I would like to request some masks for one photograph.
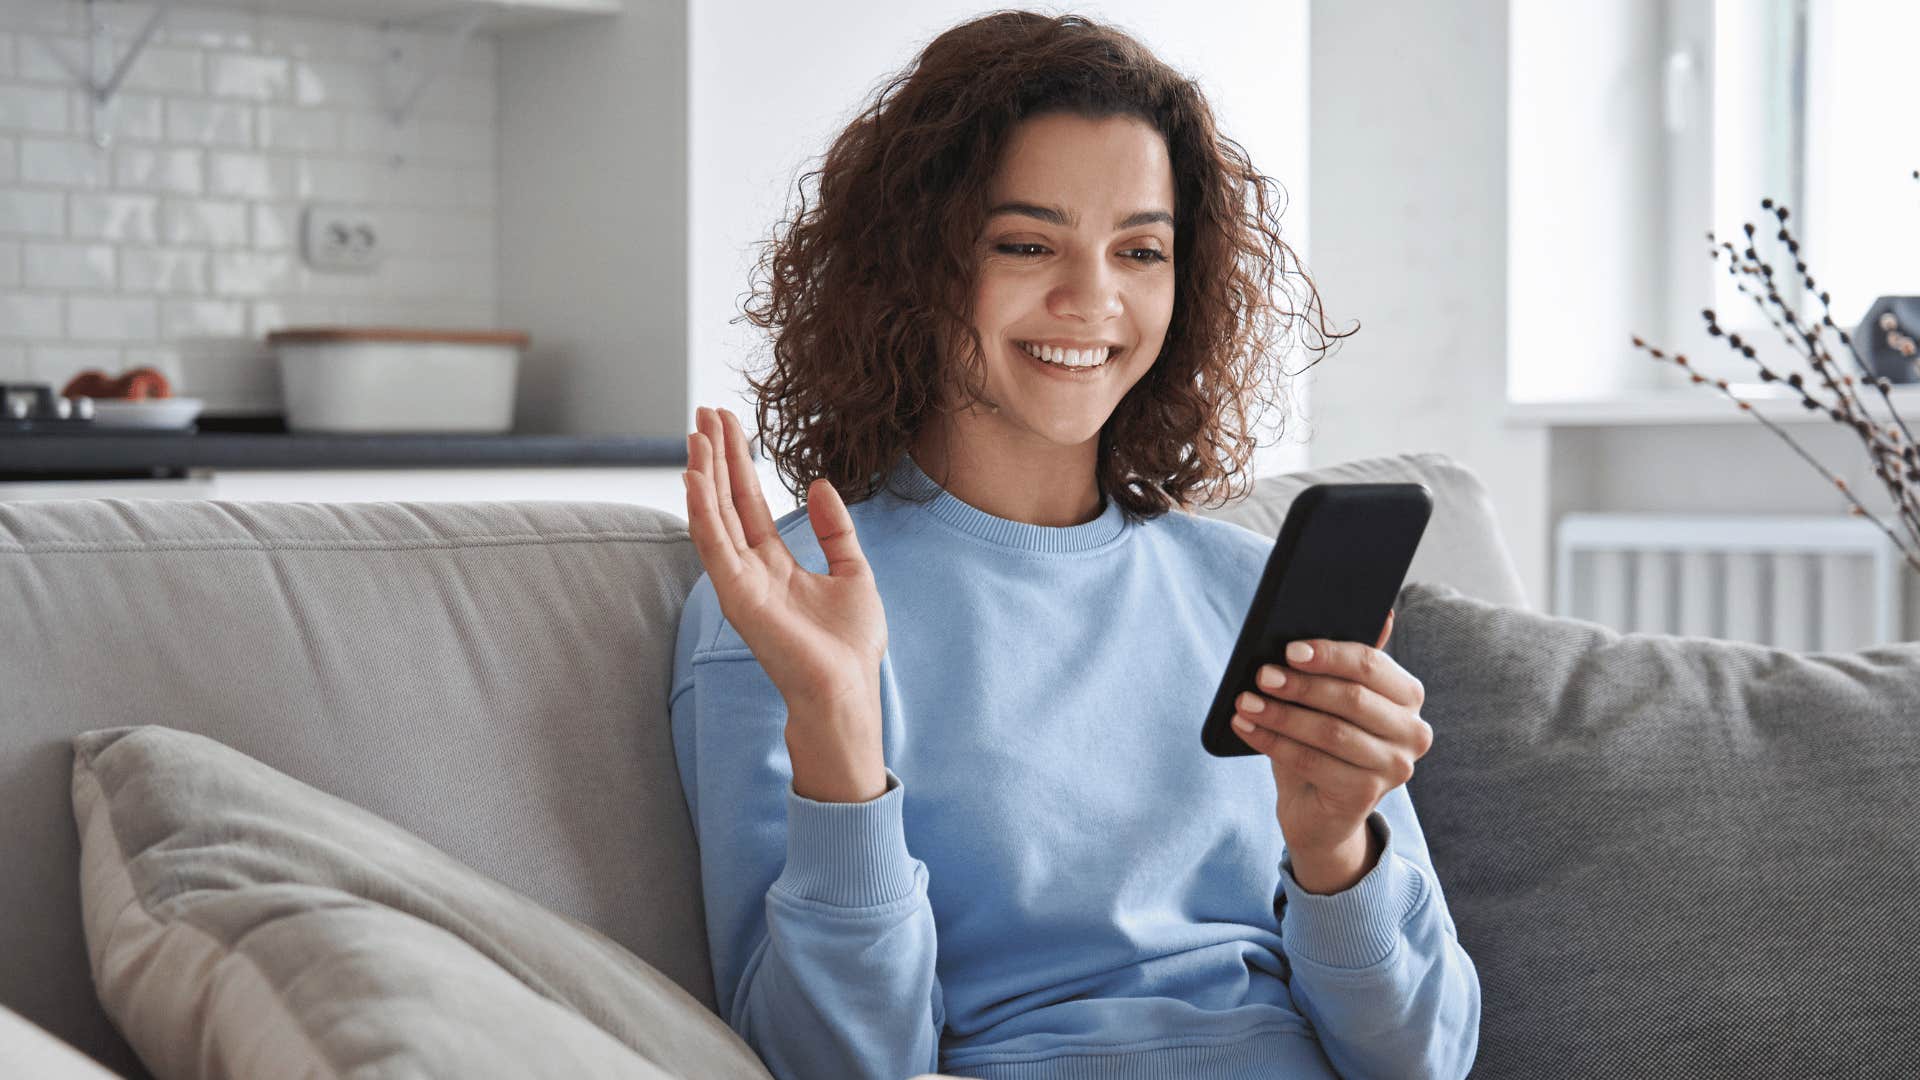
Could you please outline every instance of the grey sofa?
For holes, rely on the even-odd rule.
[[[21,1043],[22,1018],[126,1077],[147,1074],[95,1000],[80,917],[70,782],[74,736],[86,730],[155,723],[205,735],[404,827],[472,868],[613,939],[713,1008],[695,846],[673,759],[666,707],[674,632],[682,601],[701,571],[680,517],[620,503],[251,503],[101,499],[0,504],[0,685],[8,696],[0,762],[0,866],[0,1063],[51,1060]],[[1462,612],[1544,621],[1529,608],[1478,479],[1443,455],[1416,454],[1354,462],[1263,480],[1253,497],[1210,513],[1273,536],[1298,491],[1316,481],[1421,480],[1435,492],[1436,512],[1409,579],[1433,584],[1431,618],[1402,612],[1395,638],[1431,648],[1484,631],[1487,621],[1455,625]],[[1437,745],[1411,787],[1466,946],[1480,964],[1488,1005],[1482,1075],[1502,1075],[1540,1040],[1495,1015],[1526,952],[1505,953],[1503,935],[1529,933],[1520,907],[1478,915],[1475,885],[1514,872],[1501,858],[1526,822],[1506,822],[1476,835],[1460,823],[1507,797],[1473,767],[1468,720],[1455,731],[1435,718],[1444,676],[1403,663],[1427,680]],[[1878,702],[1920,669],[1920,652],[1896,652],[1857,672]],[[1551,739],[1507,738],[1509,784],[1524,784],[1530,742],[1550,761]],[[1878,901],[1890,921],[1914,922],[1916,892],[1890,888]],[[1910,838],[1882,864],[1911,886],[1920,848]],[[1689,782],[1651,767],[1640,780],[1646,798]],[[1645,1034],[1584,1030],[1576,1038],[1630,1044]],[[1569,967],[1536,976],[1554,986],[1578,974]],[[1535,897],[1554,886],[1545,872],[1524,885]],[[1569,897],[1566,905],[1593,913],[1593,900]],[[1573,1010],[1566,1024],[1600,1021]]]

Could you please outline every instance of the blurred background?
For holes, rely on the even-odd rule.
[[[0,0],[0,385],[67,390],[81,374],[155,370],[192,417],[145,402],[89,420],[13,405],[0,441],[0,500],[98,495],[291,499],[602,498],[685,509],[677,474],[695,406],[724,405],[752,420],[739,370],[766,345],[738,315],[759,243],[790,208],[795,182],[881,82],[941,30],[991,6],[869,0],[202,0],[196,3]],[[1854,375],[1880,363],[1906,416],[1920,417],[1913,368],[1897,344],[1920,324],[1920,129],[1909,52],[1920,36],[1920,6],[1906,0],[1129,0],[1057,8],[1120,24],[1205,87],[1226,130],[1287,193],[1283,230],[1317,285],[1331,326],[1361,330],[1293,383],[1293,413],[1269,419],[1262,475],[1408,451],[1444,453],[1480,475],[1534,605],[1633,628],[1709,633],[1817,649],[1914,636],[1920,590],[1893,537],[1850,511],[1836,477],[1898,534],[1904,521],[1860,434],[1759,370],[1822,379],[1804,348],[1713,254],[1708,232],[1746,247],[1746,223],[1788,309],[1876,339],[1863,360],[1827,332],[1823,348]],[[1635,336],[1730,386],[1725,393],[1632,344]],[[1757,351],[1748,358],[1708,332],[1704,309]],[[1792,252],[1763,198],[1791,208]],[[794,503],[767,472],[776,514]]]

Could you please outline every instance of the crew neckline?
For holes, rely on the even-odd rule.
[[[1087,552],[1113,542],[1123,534],[1128,524],[1118,502],[1103,493],[1103,512],[1093,520],[1077,525],[1060,527],[1035,525],[995,516],[969,504],[944,489],[915,463],[910,453],[903,453],[889,480],[890,489],[917,497],[932,493],[932,500],[921,505],[941,520],[967,534],[1003,547],[1032,552],[1053,553]]]

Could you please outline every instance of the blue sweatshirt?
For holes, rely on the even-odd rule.
[[[950,495],[905,456],[880,494],[849,508],[885,607],[890,642],[880,670],[886,793],[866,803],[818,803],[792,791],[784,699],[721,611],[709,576],[695,583],[679,624],[670,705],[676,760],[699,843],[706,924],[720,1014],[781,1080],[897,1080],[930,1071],[985,1078],[1463,1077],[1476,1055],[1480,1009],[1478,974],[1460,943],[1405,786],[1390,791],[1368,821],[1387,843],[1376,866],[1345,893],[1314,896],[1295,883],[1275,813],[1275,783],[1264,755],[1219,759],[1202,749],[1199,730],[1274,541],[1238,525],[1176,511],[1147,523],[1129,523],[1111,498],[1093,522],[1048,528],[991,516]],[[827,566],[803,505],[776,522],[801,567],[824,574]]]

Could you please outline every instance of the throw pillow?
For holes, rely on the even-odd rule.
[[[82,915],[96,988],[104,1008],[158,1078],[387,1075],[486,1077],[770,1078],[757,1056],[722,1021],[676,984],[602,934],[541,907],[365,810],[316,790],[211,739],[161,726],[88,731],[74,739],[73,802],[81,839]]]
[[[36,1080],[118,1080],[115,1075],[69,1044],[4,1006],[0,1006],[0,1077],[30,1077]]]
[[[1842,653],[1798,653],[1728,640],[1619,633],[1597,624],[1485,603],[1443,586],[1414,583],[1402,590],[1388,653],[1423,682],[1435,743],[1408,784],[1458,935],[1480,974],[1484,1007],[1475,1076],[1909,1076],[1920,1057],[1920,1028],[1913,1023],[1915,974],[1920,968],[1920,642]]]

